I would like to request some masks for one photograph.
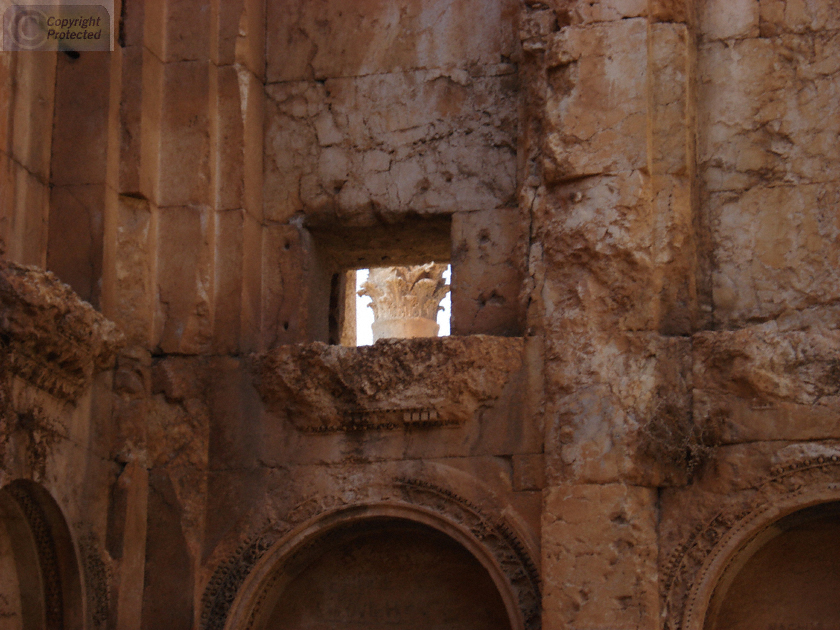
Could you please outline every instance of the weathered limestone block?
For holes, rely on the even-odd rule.
[[[840,333],[836,330],[822,330],[777,332],[769,326],[729,331],[697,333],[693,338],[694,356],[694,403],[697,422],[713,424],[723,442],[745,442],[765,440],[799,440],[840,438]]]
[[[702,45],[699,51],[698,120],[700,133],[698,151],[702,180],[707,188],[714,191],[747,189],[760,184],[834,182],[840,177],[840,148],[835,140],[840,130],[840,118],[836,96],[840,74],[840,34],[830,32],[744,40],[731,43],[714,42]]]
[[[113,53],[118,59],[119,73],[112,77],[114,84],[119,80],[118,88],[112,87],[112,102],[109,114],[109,150],[117,154],[120,159],[110,159],[108,165],[108,182],[118,193],[140,193],[141,139],[142,100],[136,97],[142,92],[143,70],[143,47],[137,44],[121,47]],[[132,28],[123,26],[124,30],[128,29],[126,37],[130,39],[134,37]],[[116,92],[119,104],[115,112],[113,102]],[[129,15],[136,11],[138,7],[126,7]]]
[[[72,60],[65,55],[57,56],[55,95],[53,122],[50,181],[55,186],[69,186],[104,183],[105,177],[108,130],[108,113],[110,83],[109,60],[108,56],[88,54]]]
[[[104,210],[106,189],[104,183],[81,185],[53,186],[50,199],[49,234],[47,245],[47,268],[55,273],[83,299],[95,306],[99,307],[101,300],[104,224]]]
[[[110,365],[123,341],[123,337],[114,324],[103,317],[88,304],[79,299],[67,285],[63,284],[51,273],[10,263],[2,263],[0,270],[0,326],[12,373],[57,397],[72,401],[76,400],[90,384],[94,374]]]
[[[331,77],[347,77],[422,69],[497,64],[514,55],[516,41],[512,18],[518,8],[515,0],[482,1],[420,0],[378,1],[348,4],[321,0],[294,0],[290,2],[267,2],[267,21],[270,25],[266,50],[268,82],[321,79]]]
[[[215,272],[213,296],[214,302],[213,313],[213,345],[217,354],[233,354],[238,349],[241,330],[242,300],[243,294],[243,269],[244,227],[245,213],[241,209],[215,213],[215,251],[214,260]]]
[[[382,213],[434,213],[505,207],[515,195],[516,122],[518,118],[514,66],[506,66],[485,76],[472,76],[464,70],[428,71],[328,80],[323,84],[299,82],[274,84],[267,87],[269,116],[266,128],[266,212],[274,220],[285,220],[296,212],[335,212],[346,218]]]
[[[144,3],[143,18],[144,32],[143,37],[144,45],[159,59],[166,63],[191,60],[206,59],[210,52],[211,30],[211,10],[210,3],[198,2],[187,0],[153,0]]]
[[[247,106],[247,99],[242,99],[240,70],[233,66],[212,67],[210,71],[210,83],[209,87],[211,102],[209,113],[210,123],[210,134],[212,203],[216,210],[229,210],[242,208],[244,203],[244,113],[241,106]]]
[[[547,630],[574,628],[595,630],[634,629],[654,630],[659,628],[658,576],[657,567],[657,490],[619,484],[595,485],[564,485],[548,488],[545,497],[542,532],[543,627]]]
[[[111,251],[108,260],[113,261],[110,267],[106,267],[102,293],[103,313],[118,324],[127,337],[128,343],[146,346],[152,343],[157,298],[156,281],[154,274],[156,254],[157,217],[147,200],[121,195],[116,200],[116,208],[112,209],[112,234],[107,235],[106,251]]]
[[[705,40],[756,38],[759,34],[759,0],[705,0],[700,3],[699,20],[699,29]]]
[[[616,22],[606,22],[588,26],[566,27],[552,37],[546,56],[549,88],[546,104],[544,144],[546,179],[549,183],[571,178],[639,169],[646,165],[647,22],[643,19],[629,19]]]
[[[534,214],[546,264],[545,285],[542,296],[546,303],[545,324],[554,334],[566,334],[572,330],[605,329],[613,327],[625,330],[656,329],[659,321],[656,270],[653,258],[654,248],[648,178],[639,171],[612,176],[593,177],[558,187],[539,200]]]
[[[30,51],[25,55],[2,55],[6,63],[0,63],[3,81],[0,85],[7,89],[3,99],[4,121],[0,124],[1,152],[8,155],[41,181],[49,181],[52,166],[50,158],[53,128],[52,121],[55,102],[56,58],[55,53]],[[8,124],[14,120],[15,124],[10,128]],[[23,121],[32,121],[32,124],[23,124]]]
[[[210,212],[206,207],[188,207],[161,208],[157,209],[158,219],[157,277],[158,294],[155,333],[156,344],[165,352],[196,354],[207,349],[212,339],[213,330],[214,256],[211,247],[215,225],[209,216]]]
[[[644,17],[648,10],[648,0],[606,0],[598,2],[582,2],[578,0],[551,0],[547,3],[556,14],[556,19],[559,26],[578,25],[622,20],[630,18]]]
[[[684,338],[669,338],[650,333],[599,335],[579,333],[570,338],[549,340],[546,347],[546,389],[550,402],[547,407],[545,452],[548,480],[587,483],[608,483],[620,480],[652,486],[684,483],[686,476],[705,454],[703,436],[695,428],[691,414],[691,358],[690,341]]]
[[[371,346],[352,348],[320,343],[278,347],[256,357],[254,367],[261,396],[270,408],[287,413],[290,421],[301,430],[322,431],[455,424],[471,419],[479,408],[493,403],[508,380],[522,365],[523,339],[519,339],[478,336],[382,340]]]
[[[452,275],[453,281],[451,330],[454,335],[481,334],[511,336],[520,335],[524,327],[524,301],[522,295],[526,264],[526,241],[530,227],[523,212],[517,208],[454,213],[452,220]]]
[[[261,350],[279,344],[301,343],[313,329],[314,308],[320,306],[326,315],[330,304],[313,305],[312,290],[318,279],[318,270],[314,268],[316,261],[311,240],[306,232],[289,225],[271,225],[262,231],[262,257],[261,264],[262,286],[259,294],[261,319],[260,330]]]
[[[690,93],[691,87],[690,80],[694,72],[692,65],[693,45],[688,28],[682,24],[664,24],[656,23],[651,25],[648,35],[649,45],[648,57],[649,63],[650,102],[649,106],[650,150],[649,158],[652,175],[673,174],[689,178],[693,155],[693,105]]]
[[[0,167],[2,174],[2,186],[0,186],[0,222],[2,222],[2,237],[5,242],[5,257],[20,264],[33,265],[45,268],[48,236],[48,224],[50,189],[48,181],[35,176],[13,159],[0,151]]]
[[[788,0],[760,0],[761,37],[769,37],[784,32],[793,32],[800,33],[809,31],[840,30],[840,8],[831,0],[804,0],[800,2],[792,2]]]
[[[830,307],[840,295],[840,249],[836,246],[840,235],[840,218],[836,212],[840,199],[840,195],[835,184],[757,186],[742,193],[723,193],[710,196],[708,204],[713,237],[716,244],[716,267],[712,277],[716,320],[723,326],[738,326],[747,322],[778,317],[787,311]]]
[[[143,139],[141,146],[141,183],[143,195],[162,206],[171,206],[195,203],[206,203],[210,200],[209,143],[209,62],[205,60],[164,63],[147,51],[143,60],[143,117],[141,127]]]

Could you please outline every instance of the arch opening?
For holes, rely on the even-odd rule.
[[[836,596],[840,588],[840,501],[815,505],[799,510],[776,521],[756,536],[734,556],[715,587],[705,618],[704,630],[796,630],[800,629],[840,630],[840,599]]]
[[[326,628],[333,630],[419,630],[433,627],[442,630],[511,630],[511,623],[505,602],[487,568],[463,545],[445,533],[428,525],[407,519],[390,517],[370,517],[341,524],[322,533],[286,556],[274,570],[260,598],[263,602],[254,613],[254,630],[308,630]]]
[[[0,630],[71,630],[84,628],[84,614],[80,576],[69,530],[58,506],[46,490],[31,481],[17,480],[0,490]]]

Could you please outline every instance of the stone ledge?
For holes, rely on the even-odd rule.
[[[381,340],[373,345],[354,348],[317,343],[281,346],[253,357],[253,366],[260,396],[273,412],[285,412],[295,427],[306,432],[387,430],[458,425],[474,417],[477,410],[497,399],[512,374],[522,366],[524,342],[522,338],[477,336]]]
[[[8,367],[11,373],[59,398],[74,401],[90,383],[94,373],[110,366],[123,341],[123,336],[116,326],[79,297],[53,274],[37,268],[0,261],[0,346],[7,355]]]

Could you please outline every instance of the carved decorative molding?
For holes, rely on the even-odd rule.
[[[54,274],[32,267],[27,267],[0,261],[0,345],[5,346],[8,357],[8,371],[59,398],[73,401],[88,387],[95,372],[106,368],[110,365],[123,342],[123,336],[113,324],[75,294],[70,287],[60,282]]]
[[[734,545],[742,546],[775,521],[775,513],[781,505],[789,506],[789,513],[821,501],[837,500],[840,496],[840,449],[823,449],[823,454],[805,453],[772,467],[768,478],[744,492],[744,501],[719,513],[709,521],[698,524],[688,538],[671,554],[662,567],[663,582],[662,599],[662,612],[665,630],[694,630],[702,627],[703,599],[697,593],[715,587],[709,580],[717,580],[721,573],[710,571],[714,561],[731,552]]]
[[[429,510],[440,515],[444,520],[467,530],[492,556],[498,564],[516,597],[523,617],[525,630],[539,630],[541,623],[541,599],[538,569],[512,528],[502,518],[493,519],[483,514],[476,505],[452,492],[436,485],[410,478],[398,478],[378,496],[378,502],[389,507],[404,505]],[[219,565],[209,583],[202,598],[201,629],[206,630],[224,630],[232,605],[249,575],[265,554],[290,532],[328,512],[354,505],[353,498],[330,497],[326,500],[312,499],[302,502],[281,521],[266,524],[258,534],[242,543],[230,557]],[[271,580],[261,588],[244,628],[251,629],[260,613],[260,607],[271,587]],[[304,546],[291,551],[295,557],[304,550]],[[305,544],[305,548],[318,544],[316,540]]]
[[[37,500],[23,486],[12,484],[4,488],[15,500],[25,516],[33,537],[37,551],[38,561],[44,592],[44,607],[46,628],[60,630],[64,628],[64,605],[61,581],[61,577],[56,546],[47,517]]]
[[[477,336],[383,340],[371,346],[351,348],[320,343],[279,347],[256,357],[254,362],[258,389],[265,403],[275,411],[285,412],[292,423],[301,431],[319,433],[340,431],[385,430],[455,425],[472,418],[480,407],[488,405],[498,397],[511,375],[522,367],[523,338]]]

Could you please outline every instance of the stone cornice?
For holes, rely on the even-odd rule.
[[[316,343],[277,347],[254,358],[258,389],[264,402],[272,409],[286,413],[294,425],[302,431],[315,432],[403,429],[415,426],[441,426],[459,424],[473,417],[478,408],[496,400],[512,374],[521,368],[524,343],[522,338],[472,336],[381,340],[373,345],[354,348]]]
[[[90,383],[94,374],[110,365],[123,342],[123,336],[112,323],[76,295],[70,287],[62,283],[53,273],[0,260],[0,346],[7,355],[7,365],[12,375],[19,377],[59,398],[74,402]]]

